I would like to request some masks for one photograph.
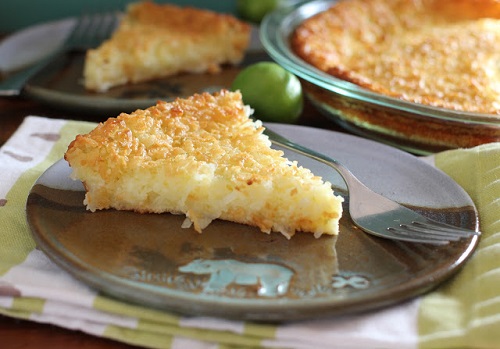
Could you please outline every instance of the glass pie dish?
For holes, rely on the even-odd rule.
[[[350,132],[395,146],[410,152],[423,155],[449,149],[471,147],[500,140],[500,115],[472,113],[414,103],[370,91],[352,83],[334,77],[310,65],[295,54],[290,46],[290,36],[301,22],[329,8],[335,1],[318,0],[310,2],[303,2],[279,9],[267,16],[261,24],[261,40],[266,51],[276,62],[299,77],[308,98],[321,112]]]

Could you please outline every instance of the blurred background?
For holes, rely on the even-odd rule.
[[[8,33],[19,30],[31,25],[39,23],[78,15],[84,13],[90,13],[100,11],[123,10],[128,3],[135,2],[138,0],[0,0],[0,33]],[[235,13],[236,5],[236,0],[172,0],[168,1],[162,0],[154,0],[158,3],[172,3],[180,5],[187,5],[229,13]]]

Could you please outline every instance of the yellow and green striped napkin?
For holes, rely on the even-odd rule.
[[[405,303],[368,313],[324,319],[271,325],[211,318],[186,317],[122,302],[106,297],[74,279],[54,264],[36,247],[26,223],[25,210],[26,199],[32,184],[45,169],[61,158],[69,143],[79,133],[88,132],[96,124],[31,116],[27,118],[14,135],[0,150],[0,314],[47,323],[150,348],[316,348],[401,348],[500,348],[500,143],[493,143],[470,149],[448,151],[434,155],[435,165],[450,175],[469,193],[478,208],[483,235],[478,249],[472,258],[456,276],[433,292]]]

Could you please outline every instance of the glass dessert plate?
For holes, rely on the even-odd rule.
[[[254,27],[251,34],[250,45],[242,62],[237,65],[224,65],[220,73],[216,74],[205,73],[195,74],[183,73],[164,78],[141,83],[118,86],[102,93],[88,91],[84,88],[82,80],[85,52],[81,51],[73,51],[60,55],[29,80],[22,93],[27,97],[52,107],[75,114],[89,116],[110,115],[115,116],[122,112],[131,112],[139,108],[143,109],[155,104],[159,100],[172,100],[178,97],[186,97],[196,93],[218,91],[222,88],[229,88],[236,75],[246,66],[258,61],[270,59],[260,45],[258,30]],[[54,52],[64,42],[77,18],[67,18],[60,20],[42,23],[12,34],[0,42],[0,75],[14,74],[18,70],[25,68]]]
[[[298,233],[290,241],[280,234],[263,234],[256,228],[223,221],[214,221],[200,234],[191,229],[181,229],[184,216],[167,214],[142,214],[125,211],[107,210],[90,213],[83,204],[84,190],[82,184],[69,178],[71,170],[65,161],[61,160],[48,169],[35,183],[27,199],[27,215],[32,234],[39,248],[58,265],[83,282],[108,295],[129,302],[189,315],[215,316],[234,319],[264,321],[286,321],[346,314],[384,307],[427,292],[450,277],[464,265],[475,249],[479,240],[475,237],[441,246],[397,242],[368,235],[355,227],[349,217],[346,188],[340,176],[333,170],[317,161],[286,151],[286,156],[330,181],[338,193],[346,198],[338,236],[324,236],[316,240],[312,234]],[[269,128],[296,142],[337,159],[346,165],[371,189],[411,207],[433,219],[471,229],[477,227],[478,219],[474,204],[466,192],[444,173],[415,157],[392,147],[346,134],[299,126],[268,124]]]

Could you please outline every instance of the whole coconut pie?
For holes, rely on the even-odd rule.
[[[500,2],[491,0],[345,0],[336,2],[327,10],[307,19],[296,28],[291,38],[292,50],[308,63],[333,76],[348,81],[375,92],[407,101],[464,112],[500,114],[500,51],[498,47],[500,40]]]

